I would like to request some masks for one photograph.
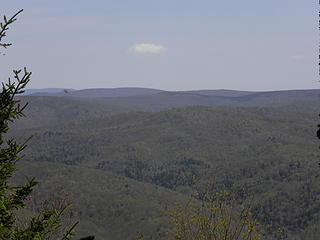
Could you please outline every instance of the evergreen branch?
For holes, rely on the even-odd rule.
[[[22,9],[16,13],[9,19],[6,18],[6,16],[3,17],[4,21],[4,23],[0,22],[0,46],[6,48],[12,45],[11,43],[1,43],[2,39],[6,36],[6,32],[9,28],[9,25],[16,21],[16,17],[24,10]]]

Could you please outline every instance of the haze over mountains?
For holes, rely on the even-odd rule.
[[[61,101],[68,102],[67,106],[78,101],[79,104],[86,102],[84,105],[92,103],[99,105],[104,104],[102,112],[107,111],[111,108],[118,108],[115,112],[138,111],[157,111],[174,108],[193,106],[256,106],[277,107],[307,111],[313,112],[317,109],[317,105],[320,100],[320,90],[316,89],[306,90],[295,90],[260,92],[241,91],[229,90],[206,90],[184,91],[165,91],[156,89],[144,88],[104,88],[77,90],[69,90],[59,88],[55,89],[47,89],[27,90],[24,96],[28,96],[26,99],[38,102],[40,98],[47,107],[50,106],[49,102],[60,102],[56,107],[64,106]]]
[[[132,87],[130,88],[97,88],[77,90],[73,89],[54,88],[38,89],[27,89],[24,95],[52,96],[63,96],[82,97],[86,98],[107,97],[123,97],[145,95],[150,95],[162,92],[169,92],[163,90],[148,88],[136,88]],[[205,90],[183,91],[174,91],[179,93],[185,93],[196,94],[208,96],[240,96],[247,95],[254,92],[241,91],[231,90],[226,90],[223,89],[219,90]]]
[[[126,88],[96,88],[76,90],[74,89],[52,88],[36,89],[27,89],[23,95],[40,96],[63,96],[81,98],[102,98],[123,97],[127,97],[142,96],[160,94],[158,93],[167,94],[185,94],[205,96],[233,97],[250,96],[255,96],[269,94],[276,94],[299,95],[299,96],[308,94],[309,93],[313,94],[318,91],[317,89],[297,90],[261,91],[243,91],[222,89],[212,90],[200,90],[178,91],[168,91],[157,89],[147,88],[130,87]]]

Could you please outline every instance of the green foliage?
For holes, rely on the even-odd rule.
[[[18,165],[20,175],[15,177],[15,182],[19,183],[23,181],[23,175],[31,176],[35,176],[39,183],[33,194],[31,207],[37,205],[46,199],[57,199],[56,193],[62,188],[66,192],[71,193],[68,197],[73,203],[71,209],[74,216],[72,221],[79,220],[79,224],[75,234],[75,239],[94,234],[97,240],[114,240],[131,239],[138,231],[142,232],[147,236],[161,237],[170,227],[168,220],[163,211],[164,209],[173,208],[175,203],[187,200],[185,196],[176,192],[151,184],[138,181],[106,171],[79,166],[70,166],[60,163],[38,162],[21,161]]]
[[[12,45],[11,43],[5,43],[3,42],[3,38],[6,37],[6,32],[9,28],[9,25],[16,21],[16,17],[24,10],[20,10],[9,19],[8,20],[6,16],[4,16],[3,21],[4,22],[0,22],[0,47],[2,47],[6,48]]]
[[[230,240],[257,240],[262,239],[258,230],[259,223],[252,217],[251,208],[251,204],[239,204],[236,200],[235,195],[228,191],[218,191],[218,192],[207,194],[206,199],[202,200],[200,203],[193,200],[189,201],[185,204],[178,204],[175,209],[168,212],[175,227],[171,234],[173,239],[180,240],[219,240],[223,239]]]
[[[33,178],[26,183],[21,185],[11,185],[10,179],[16,170],[15,166],[17,161],[22,158],[21,152],[26,148],[26,142],[20,144],[13,138],[6,140],[4,135],[9,132],[9,124],[20,117],[24,116],[23,111],[27,104],[20,105],[20,100],[16,100],[16,95],[24,92],[24,89],[30,80],[31,73],[24,68],[23,70],[14,70],[14,80],[9,79],[6,83],[2,83],[2,90],[0,94],[0,240],[37,240],[58,239],[65,240],[70,239],[74,226],[59,235],[59,231],[62,227],[61,220],[67,206],[62,206],[59,208],[52,208],[48,207],[43,210],[38,216],[32,217],[21,223],[18,212],[24,209],[26,200],[30,195],[36,183]],[[16,16],[23,11],[21,10],[9,19],[4,16],[4,22],[0,24],[0,46],[7,48],[12,44],[2,42],[10,25],[16,20]]]
[[[93,119],[32,129],[21,129],[11,133],[21,140],[35,132],[39,133],[31,141],[25,153],[33,163],[35,169],[40,169],[49,162],[69,165],[70,170],[76,166],[82,167],[84,171],[118,175],[135,180],[132,184],[136,186],[134,192],[138,187],[137,182],[148,184],[150,189],[169,189],[173,195],[177,193],[189,194],[192,190],[195,177],[197,183],[195,187],[200,189],[211,182],[215,182],[223,188],[228,188],[234,185],[247,187],[250,196],[256,196],[253,200],[253,209],[262,225],[266,227],[269,233],[278,232],[278,227],[282,227],[289,237],[295,236],[304,237],[307,230],[313,236],[320,236],[316,227],[320,220],[319,207],[319,171],[314,167],[317,163],[317,143],[314,136],[314,129],[317,119],[313,114],[269,108],[207,107],[200,106],[153,113],[140,112],[116,115],[111,117]],[[100,221],[94,221],[101,226],[101,232],[106,231],[128,238],[121,229],[120,219],[126,221],[123,215],[111,215],[89,207],[105,200],[99,192],[99,186],[105,186],[107,180],[97,179],[88,184],[91,193],[87,198],[88,205],[75,198],[83,212],[87,209],[102,215]],[[70,177],[75,183],[69,189],[73,192],[84,187],[83,180],[74,172]],[[156,222],[146,221],[132,221],[131,229],[150,226],[157,230]],[[122,189],[122,184],[116,182],[110,190],[114,199],[121,198],[125,202],[130,201],[118,193],[116,189]],[[131,204],[132,219],[150,219],[146,213],[137,211]],[[58,173],[51,180],[56,184],[63,184],[62,176]],[[151,206],[150,200],[144,195],[136,201],[147,203],[146,208]],[[105,230],[102,226],[110,221],[116,223],[110,226],[111,230]],[[30,174],[39,178],[41,171],[30,170]],[[117,208],[116,202],[108,201],[108,207]],[[218,190],[213,185],[211,191]],[[111,220],[106,220],[107,216],[111,216]],[[158,206],[155,212],[160,211]],[[159,201],[165,200],[160,197]]]
[[[170,219],[172,225],[170,230],[165,236],[159,239],[192,240],[219,240],[223,239],[230,240],[258,240],[262,239],[262,235],[260,232],[260,225],[253,215],[252,212],[252,204],[240,199],[237,191],[220,190],[222,191],[208,192],[207,190],[202,200],[192,197],[187,201],[176,204],[175,208],[167,211],[166,214]],[[135,239],[140,240],[147,239],[142,233]]]

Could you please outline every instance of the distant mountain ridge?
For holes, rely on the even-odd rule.
[[[193,94],[197,94],[209,96],[220,96],[237,97],[252,94],[257,92],[248,91],[230,90],[226,89],[208,90],[204,89],[206,90],[201,90],[183,91],[184,92]]]
[[[284,106],[297,104],[306,106],[310,109],[309,105],[301,104],[301,102],[307,102],[312,105],[318,104],[320,100],[320,90],[289,90],[287,91],[261,92],[253,92],[248,94],[235,92],[234,93],[238,95],[230,96],[233,92],[227,92],[226,96],[218,92],[220,95],[216,96],[213,91],[208,95],[201,94],[201,91],[189,92],[160,92],[156,94],[150,95],[133,96],[114,98],[104,98],[100,100],[120,106],[124,106],[145,111],[158,111],[173,108],[178,108],[192,106],[238,106],[247,107],[251,106],[270,107],[284,107]]]
[[[56,122],[73,120],[107,116],[125,112],[144,111],[150,111],[154,112],[159,111],[176,108],[182,108],[192,106],[216,106],[263,107],[274,107],[297,111],[312,112],[318,112],[318,108],[320,101],[320,90],[315,89],[307,90],[294,90],[282,91],[260,92],[251,92],[228,90],[213,90],[179,91],[173,92],[144,88],[118,88],[114,89],[93,89],[75,90],[59,92],[60,89],[49,89],[50,93],[43,92],[39,89],[30,95],[25,96],[21,96],[22,101],[31,103],[27,110],[27,116],[37,116],[42,119],[41,124],[46,125],[52,122]],[[20,124],[33,126],[29,123],[27,118]]]
[[[69,91],[75,91],[75,89],[56,88],[43,88],[41,89],[28,89],[22,94],[25,95],[31,95],[46,96],[53,95],[57,94],[62,93],[65,91],[71,92]]]
[[[175,91],[169,91],[157,89],[149,88],[127,87],[122,88],[94,88],[77,90],[73,89],[56,88],[34,89],[29,89],[23,94],[26,95],[49,96],[65,96],[87,98],[112,97],[122,97],[139,96],[150,95],[160,93],[166,93],[189,94],[197,94],[205,96],[224,96],[235,97],[247,95],[257,92],[243,91],[222,89],[212,90],[206,90]]]
[[[81,98],[115,98],[128,97],[147,96],[160,94],[165,95],[186,96],[184,95],[190,96],[197,95],[201,96],[220,97],[229,97],[232,99],[241,100],[245,101],[250,99],[273,96],[271,97],[285,96],[291,98],[298,97],[296,98],[314,99],[315,97],[320,99],[320,90],[316,89],[294,90],[265,91],[245,91],[222,89],[211,90],[211,89],[196,90],[182,91],[169,91],[157,89],[149,88],[127,87],[121,88],[96,88],[76,90],[74,89],[54,88],[36,89],[27,89],[23,95],[40,96],[59,96]]]
[[[28,90],[27,90],[25,95],[49,96],[60,96],[80,98],[91,98],[114,97],[124,97],[133,96],[148,95],[155,94],[163,91],[161,90],[149,88],[96,88],[76,90],[71,89],[67,89],[64,91],[65,89],[62,89],[58,88],[56,89],[48,89],[52,91],[45,91],[48,90],[44,88],[42,92],[40,88],[36,91],[34,90],[30,91],[29,89],[30,94],[28,94]]]

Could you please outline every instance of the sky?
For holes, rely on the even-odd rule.
[[[26,66],[33,73],[29,88],[47,88],[52,87],[81,89],[90,88],[140,87],[155,88],[165,90],[227,89],[261,91],[296,89],[313,89],[319,87],[318,62],[318,2],[309,0],[169,0],[94,0],[90,1],[76,0],[12,0],[1,3],[0,14],[8,17],[21,9],[25,9],[8,31],[6,41],[14,43],[12,47],[1,51],[0,62],[0,75],[2,82],[11,75],[12,70]]]

